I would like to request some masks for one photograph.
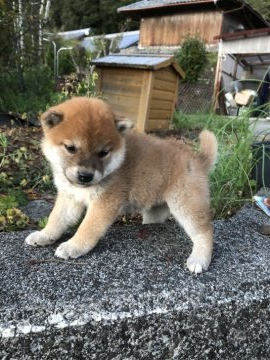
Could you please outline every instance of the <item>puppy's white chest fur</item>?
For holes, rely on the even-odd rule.
[[[98,185],[94,185],[89,187],[83,188],[70,184],[67,180],[64,175],[60,174],[58,174],[55,178],[55,184],[58,189],[61,193],[66,193],[68,197],[69,197],[73,198],[75,202],[82,204],[86,207],[88,207],[90,203],[96,199],[101,195],[104,190],[103,186]]]

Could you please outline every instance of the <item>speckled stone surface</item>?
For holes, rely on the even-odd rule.
[[[43,200],[35,200],[30,202],[25,206],[21,207],[21,210],[31,219],[36,222],[37,222],[45,217],[49,215],[53,207],[53,204],[47,201]]]
[[[261,359],[269,359],[270,349],[270,237],[261,235],[258,231],[260,225],[270,221],[261,210],[248,204],[230,220],[214,222],[215,240],[213,261],[208,271],[200,276],[191,275],[184,265],[192,246],[183,232],[172,220],[163,225],[127,226],[114,226],[91,253],[80,259],[65,262],[52,258],[57,245],[45,248],[32,248],[24,244],[24,237],[30,232],[0,233],[0,359],[95,359],[99,360],[144,359],[150,360],[181,359]]]

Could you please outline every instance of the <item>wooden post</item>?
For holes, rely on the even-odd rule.
[[[239,62],[240,56],[238,53],[235,60],[233,75],[233,79],[234,81],[237,80],[237,73]]]
[[[219,46],[218,57],[217,62],[215,79],[214,86],[214,95],[213,108],[215,112],[219,107],[219,97],[221,81],[222,71],[222,41],[220,38],[219,42]]]
[[[142,86],[141,91],[139,106],[137,121],[137,123],[136,127],[138,131],[143,132],[144,132],[145,128],[145,124],[147,120],[149,115],[150,103],[150,96],[154,81],[154,73],[153,71],[145,70],[143,76]]]
[[[101,93],[102,89],[102,77],[103,73],[102,68],[100,68],[96,67],[95,71],[96,71],[98,76],[96,82],[95,87],[95,91],[97,95]]]
[[[171,124],[172,124],[172,120],[174,115],[174,113],[177,108],[178,103],[179,89],[179,76],[180,75],[176,74],[176,82],[175,87],[174,100],[172,106],[172,112],[171,110],[172,116],[170,120]]]

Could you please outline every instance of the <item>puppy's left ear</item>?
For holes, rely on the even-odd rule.
[[[134,123],[130,120],[129,119],[122,116],[118,114],[116,114],[115,117],[115,122],[117,130],[122,134],[124,134],[130,129],[134,127]]]
[[[43,126],[50,129],[57,125],[63,121],[63,114],[59,112],[48,110],[41,116],[41,122]]]

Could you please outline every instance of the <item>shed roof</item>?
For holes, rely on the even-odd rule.
[[[86,37],[82,40],[81,45],[88,50],[93,51],[95,50],[96,46],[95,40],[104,38],[108,40],[112,41],[118,38],[120,39],[118,46],[119,50],[125,49],[131,46],[133,46],[137,44],[139,40],[139,30],[135,30],[137,31],[132,31],[121,33],[107,34],[103,36],[98,35],[96,36]]]
[[[246,30],[235,33],[222,34],[216,37],[218,39],[222,39],[222,42],[220,43],[223,54],[232,54],[238,57],[238,62],[243,64],[243,66],[250,66],[254,67],[259,66],[270,66],[270,27],[267,28]]]
[[[73,30],[62,32],[58,32],[57,35],[58,35],[64,39],[67,40],[73,39],[77,39],[81,37],[89,36],[91,29],[92,28],[85,28],[83,29]]]
[[[133,10],[137,10],[151,8],[162,7],[170,5],[178,4],[199,3],[205,2],[210,3],[208,2],[212,3],[214,1],[212,0],[141,0],[143,1],[138,1],[132,4],[118,8],[118,12]]]
[[[253,27],[264,26],[269,26],[268,22],[245,0],[141,0],[129,5],[118,8],[118,11],[134,18],[143,16],[143,14],[164,14],[168,12],[174,12],[178,8],[179,10],[183,8],[194,8],[201,9],[202,5],[205,8],[213,8],[223,10],[232,10],[242,12],[246,15],[246,12],[249,13],[252,19],[257,25]]]
[[[105,57],[104,57],[93,60],[92,63],[98,66],[121,67],[131,68],[135,68],[153,70],[157,70],[168,66],[172,66],[181,77],[185,77],[184,72],[178,64],[173,56],[153,56],[145,55],[147,56],[141,55],[110,55]]]

